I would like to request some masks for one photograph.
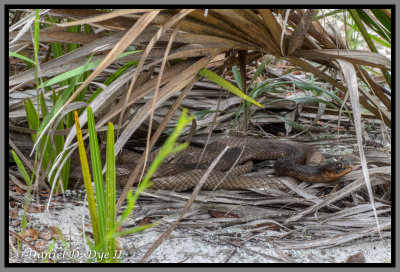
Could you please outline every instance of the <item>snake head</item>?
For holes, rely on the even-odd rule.
[[[345,160],[326,164],[324,167],[323,172],[325,182],[326,181],[332,181],[337,179],[353,171],[354,167],[351,163],[350,161]]]

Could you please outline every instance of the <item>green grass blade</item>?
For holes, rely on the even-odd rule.
[[[371,34],[370,36],[371,38],[372,39],[378,43],[388,48],[391,48],[391,44],[386,42],[383,40],[374,35]]]
[[[129,229],[121,231],[121,232],[115,234],[114,237],[120,237],[130,235],[134,233],[140,232],[145,230],[159,225],[160,224],[156,222],[154,223],[143,225]]]
[[[250,97],[245,94],[239,89],[221,77],[209,70],[205,68],[201,68],[199,72],[200,75],[205,77],[227,90],[244,99],[262,108],[263,108],[263,106]]]
[[[236,65],[234,66],[232,66],[232,73],[233,73],[236,84],[242,92],[243,90],[242,91],[241,75]]]
[[[13,158],[16,163],[18,168],[22,175],[26,183],[29,187],[32,185],[32,181],[29,176],[25,168],[20,160],[18,156],[14,151],[15,150],[11,150]]]
[[[183,109],[182,113],[175,127],[170,135],[164,143],[150,167],[146,175],[133,195],[131,191],[129,191],[127,197],[128,203],[127,207],[122,214],[119,219],[116,227],[118,228],[122,223],[131,213],[138,197],[139,197],[140,193],[151,186],[150,179],[165,158],[170,154],[174,152],[177,152],[187,146],[187,143],[179,145],[178,147],[175,147],[175,143],[179,135],[186,125],[192,121],[193,117],[194,116],[186,117],[187,113],[187,109]]]
[[[34,61],[29,58],[26,57],[20,54],[13,52],[9,51],[9,57],[15,57],[20,59],[26,62],[30,63],[34,65],[36,65]]]
[[[28,99],[24,100],[25,111],[27,116],[28,124],[29,128],[35,130],[37,130],[39,127],[39,122],[40,122],[38,114],[30,98],[26,98]],[[36,134],[31,134],[33,142],[37,141],[36,140]]]
[[[95,188],[97,207],[99,230],[100,243],[105,239],[106,235],[106,222],[105,218],[106,208],[106,204],[104,192],[104,184],[103,179],[101,158],[99,148],[95,123],[93,113],[91,107],[88,107],[87,110],[89,137],[90,152],[91,156],[92,171]],[[100,249],[103,251],[105,249]]]
[[[186,117],[187,109],[184,109],[178,121],[178,122],[170,136],[167,139],[154,160],[147,173],[143,180],[143,184],[150,179],[160,165],[169,154],[180,151],[188,145],[187,143],[182,144],[176,147],[175,148],[175,143],[180,133],[185,127],[188,123],[192,121],[193,117],[194,116]]]
[[[14,160],[16,163],[18,168],[23,176],[23,177],[25,181],[28,186],[28,190],[26,195],[26,199],[24,207],[24,212],[22,216],[21,223],[22,233],[25,228],[26,228],[27,224],[26,215],[27,208],[30,197],[32,185],[33,176],[32,174],[32,178],[30,178],[25,168],[17,155],[14,151],[15,150],[11,150]]]
[[[391,19],[383,12],[379,9],[371,9],[371,11],[376,17],[379,21],[386,29],[388,32],[389,35],[391,31]]]
[[[333,104],[326,100],[314,97],[296,97],[298,98],[283,99],[286,100],[290,100],[294,101],[298,103],[305,103],[303,104],[312,103],[322,103],[327,105],[337,110],[339,110],[340,109]]]
[[[38,71],[37,65],[39,65],[38,53],[39,47],[39,36],[40,30],[39,15],[39,11],[40,10],[36,9],[35,19],[34,28],[34,52],[35,68],[35,72],[36,86],[40,85],[39,84]],[[39,89],[38,87],[37,89]]]
[[[359,9],[355,10],[353,9],[349,9],[349,12],[360,31],[362,35],[368,46],[372,52],[378,53],[378,52],[372,40],[363,23],[359,15],[360,14],[365,14],[365,12],[361,10],[361,12]],[[387,70],[383,69],[381,69],[383,75],[388,85],[391,87],[391,76]],[[390,42],[390,38],[385,39],[389,42]],[[383,35],[382,37],[384,38],[387,36]],[[378,35],[381,32],[377,31]],[[371,21],[373,19],[371,19],[366,15]]]
[[[369,27],[388,42],[390,42],[390,38],[391,38],[390,32],[388,33],[383,31],[370,17],[366,12],[361,9],[355,9],[356,14],[357,12],[358,17],[354,14],[354,10],[350,9],[349,8],[349,12],[353,18],[357,25],[365,40],[365,32],[364,34],[361,26],[360,28],[360,23],[356,20],[360,19]]]
[[[44,136],[42,142],[42,150],[43,158],[42,169],[47,169],[48,166],[51,161],[52,163],[55,159],[55,155],[51,145],[49,144],[45,145],[45,143],[49,138],[49,136]],[[44,96],[41,92],[40,97],[40,104],[42,116],[42,118],[45,118],[47,114],[47,109],[44,97]]]
[[[54,59],[56,59],[64,55],[64,53],[62,45],[60,42],[53,42],[50,44],[52,49]],[[59,23],[59,19],[54,17],[46,16],[47,21],[55,23]],[[66,86],[69,84],[67,80],[66,80],[59,82],[60,86]]]
[[[54,43],[51,43],[52,51],[53,51],[53,55],[55,59],[60,57],[63,56],[63,52],[61,43],[56,42],[52,42]]]
[[[80,47],[80,45],[75,43],[67,43],[67,53],[71,52],[75,50]],[[74,33],[80,33],[81,27],[80,25],[76,25],[67,29],[67,32]],[[73,20],[69,20],[67,21],[71,21]]]
[[[300,81],[287,81],[283,82],[279,82],[272,84],[271,83],[271,87],[275,87],[277,86],[289,84],[293,84],[299,87],[304,90],[308,90],[313,91],[322,92],[326,94],[332,98],[337,104],[341,105],[343,102],[339,97],[332,92],[318,86],[308,83]],[[343,106],[350,120],[352,120],[352,118],[349,110],[347,106]],[[333,108],[337,109],[336,105]]]
[[[130,61],[121,67],[114,73],[103,82],[103,84],[107,86],[111,83],[116,79],[122,75],[126,70],[132,66],[137,65],[138,63],[138,61]],[[92,95],[87,101],[87,103],[91,103],[101,92],[103,90],[100,86]]]
[[[35,130],[37,130],[40,124],[40,120],[36,110],[32,102],[28,97],[24,102],[25,110],[28,122],[29,128]],[[54,152],[52,149],[51,145],[47,144],[46,146],[45,142],[49,140],[49,136],[48,135],[44,135],[42,139],[41,146],[42,156],[43,158],[42,169],[46,170],[48,166],[51,161],[54,161],[55,157]],[[41,109],[44,113],[44,115],[46,114],[46,110],[44,104],[44,98],[43,96],[39,96],[40,105],[42,106]],[[37,134],[32,132],[31,136],[34,143],[35,142],[37,138]]]
[[[77,139],[80,159],[83,176],[84,183],[86,191],[90,217],[92,223],[92,227],[95,244],[99,244],[100,242],[99,231],[98,218],[96,210],[96,206],[93,189],[92,187],[90,174],[88,162],[85,149],[82,135],[82,131],[79,122],[79,117],[77,112],[75,109],[74,115],[77,133]]]
[[[45,118],[48,112],[46,105],[45,98],[44,100],[44,96],[41,92],[40,97],[40,104],[42,116],[42,118]]]
[[[42,123],[38,130],[39,134],[43,132],[44,128],[46,127],[48,123],[65,103],[68,99],[73,91],[75,90],[75,86],[79,79],[80,75],[77,75],[75,78],[74,76],[72,81],[66,90],[63,91],[56,104],[54,104],[52,109],[48,115],[44,118]],[[87,65],[89,64],[92,57],[93,57],[94,53],[89,57],[89,58],[86,64]],[[70,123],[71,125],[73,121],[69,121],[71,122],[67,122],[68,124],[67,126],[68,128]]]
[[[114,127],[112,123],[108,123],[107,144],[107,152],[106,156],[107,160],[106,181],[106,219],[107,221],[106,232],[111,234],[116,232],[116,227],[116,171],[115,166],[114,143]],[[111,258],[107,261],[112,262],[115,260],[113,257],[115,252],[116,246],[116,242],[115,238],[113,239],[107,239],[107,243],[106,250],[110,255]]]
[[[63,183],[63,187],[65,191],[68,187],[69,179],[70,167],[71,157],[69,157],[65,163],[64,166],[61,171],[61,178]],[[54,137],[55,149],[56,154],[60,154],[63,150],[64,149],[65,137],[64,135],[57,135],[55,136]],[[63,130],[64,128],[64,122],[59,122],[56,129],[59,130]],[[53,101],[53,105],[57,103],[57,96],[53,90],[52,101]],[[63,156],[63,161],[67,155],[68,155],[69,151],[66,151]],[[51,179],[52,181],[56,173],[54,173],[54,176],[49,178]]]
[[[92,70],[93,70],[100,64],[103,59],[98,60],[90,63],[86,63],[86,64],[80,67],[71,70],[61,74],[45,82],[38,87],[40,88],[46,87],[60,82],[71,78],[77,76],[79,76],[85,72]],[[117,59],[122,58],[128,55],[136,53],[141,51],[142,50],[137,50],[135,51],[129,52],[125,52],[121,54],[117,57]]]
[[[313,21],[315,21],[325,18],[329,17],[336,14],[341,13],[345,10],[343,9],[337,9],[330,12],[326,13],[324,13],[313,18]]]
[[[267,59],[265,56],[261,63],[257,68],[256,71],[253,76],[248,86],[249,86],[248,89],[252,84],[259,76],[264,70],[266,65]]]
[[[249,94],[250,97],[254,99],[260,94],[271,89],[273,85],[271,85],[271,81],[272,82],[279,79],[280,78],[275,78],[277,79],[271,79],[265,80],[263,84],[256,84]],[[236,126],[238,119],[241,113],[243,112],[245,103],[241,103],[235,115],[234,122],[234,126]],[[246,102],[248,107],[250,107],[250,104],[247,100]]]

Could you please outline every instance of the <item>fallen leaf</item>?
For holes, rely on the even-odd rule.
[[[40,213],[44,212],[45,208],[45,206],[38,206],[32,205],[28,205],[27,210],[27,212],[32,213]]]
[[[364,263],[366,262],[364,254],[361,252],[358,253],[353,255],[347,258],[346,263]]]
[[[38,238],[38,234],[34,229],[30,228],[30,229],[25,230],[23,237],[26,241],[30,242],[32,241],[36,241]]]
[[[56,228],[51,226],[52,227],[45,228],[39,235],[39,237],[47,241],[51,240],[53,238],[58,236],[58,234]]]

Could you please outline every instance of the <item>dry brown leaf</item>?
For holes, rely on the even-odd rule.
[[[357,64],[370,66],[388,69],[390,69],[391,65],[391,60],[384,56],[380,54],[374,52],[366,51],[355,50],[339,49],[316,49],[312,50],[298,50],[298,55],[311,60],[331,60],[342,59],[347,61],[353,64]]]
[[[56,26],[61,27],[69,27],[77,25],[88,24],[89,24],[106,20],[108,20],[121,16],[131,14],[140,13],[144,13],[148,12],[155,11],[155,9],[124,9],[122,10],[118,10],[106,13],[96,16],[91,17],[86,19],[74,21],[73,22],[61,23],[56,24]]]
[[[282,35],[282,29],[280,25],[277,21],[275,17],[272,13],[270,9],[260,9],[259,11],[261,15],[264,20],[266,26],[272,34],[272,36],[274,39],[276,44],[277,44],[281,51],[282,56],[286,56],[287,40],[286,36]]]
[[[352,255],[349,257],[348,258],[345,262],[346,263],[365,263],[366,261],[364,254],[361,252],[358,253],[353,255]]]
[[[159,94],[159,98],[157,102],[156,107],[160,106],[162,102],[163,102],[170,97],[176,92],[184,88],[192,79],[195,74],[210,61],[213,57],[219,53],[218,51],[214,53],[214,56],[206,57],[199,60],[192,65],[181,73],[179,78],[175,78],[171,80],[161,89]],[[115,144],[115,155],[121,150],[123,146],[136,129],[143,123],[145,119],[149,116],[152,105],[152,101],[148,101],[134,117],[129,123],[119,137]]]
[[[119,127],[121,125],[125,109],[126,109],[128,100],[129,100],[131,92],[140,72],[141,72],[145,61],[152,48],[162,35],[176,23],[183,18],[192,12],[194,11],[192,10],[182,10],[169,20],[161,27],[147,45],[145,51],[144,51],[137,67],[132,77],[125,100],[124,99],[124,104],[121,111],[118,123]],[[157,87],[156,89],[156,93],[158,91]]]
[[[132,27],[116,45],[93,72],[89,76],[61,108],[59,111],[60,112],[70,103],[71,103],[80,92],[85,87],[97,76],[121,53],[129,46],[132,42],[147,26],[158,13],[160,11],[152,11],[142,16]],[[65,147],[69,145],[76,133],[76,129],[72,129],[67,138],[65,143]],[[54,121],[57,116],[57,113],[49,122],[49,123],[43,131],[44,132]],[[84,118],[80,118],[81,127],[87,122],[82,120]],[[37,139],[36,143],[40,142],[40,140],[43,135],[43,133]]]
[[[43,213],[45,209],[45,206],[38,206],[30,204],[29,206],[28,204],[27,211],[27,212],[32,213]]]
[[[30,228],[24,231],[23,237],[26,241],[31,242],[36,241],[38,238],[38,234],[34,229]]]
[[[47,31],[41,31],[39,35],[39,41],[45,43],[50,42],[73,43],[82,44],[89,43],[96,39],[101,37],[103,35],[99,35],[90,33],[78,33],[59,31],[55,31],[51,32]],[[18,40],[22,41],[31,42],[32,38],[30,33],[26,33]],[[12,38],[16,36],[19,32],[11,32],[8,37]]]
[[[46,240],[44,241],[48,241],[58,236],[58,233],[55,227],[51,226],[51,227],[46,228],[42,230],[39,234],[39,236],[40,238]]]
[[[352,64],[342,60],[337,60],[342,70],[342,75],[347,85],[350,95],[352,105],[354,122],[359,150],[362,169],[365,182],[368,192],[370,200],[375,216],[377,227],[379,231],[380,228],[378,218],[375,205],[374,197],[366,160],[364,153],[362,138],[361,119],[361,111],[359,101],[358,87],[357,80],[356,72]]]

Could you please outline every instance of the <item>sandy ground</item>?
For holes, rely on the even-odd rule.
[[[267,242],[254,241],[250,240],[242,244],[237,244],[234,239],[221,239],[217,236],[208,234],[205,229],[191,229],[177,228],[172,232],[170,237],[161,244],[148,258],[145,262],[156,263],[274,263],[280,262],[317,263],[336,263],[345,262],[350,256],[361,253],[365,258],[366,263],[391,263],[391,242],[390,233],[386,233],[382,241],[376,236],[352,241],[342,246],[323,249],[291,250],[282,250],[275,248]],[[87,208],[71,205],[61,210],[54,209],[50,212],[38,213],[29,213],[29,227],[33,227],[38,233],[46,226],[59,226],[70,248],[75,252],[90,252],[86,246],[79,229],[82,225],[82,215],[87,213]],[[122,256],[122,262],[136,263],[140,261],[156,239],[161,235],[168,225],[163,225],[120,239],[120,244],[124,249]],[[24,247],[20,255],[21,258],[17,258],[14,252],[10,248],[9,262],[40,262],[44,259],[34,254],[31,249]],[[67,258],[69,254],[61,244],[57,242],[52,251],[52,260],[59,262],[71,262],[71,258]],[[75,261],[80,262],[85,261],[85,255],[80,254]],[[230,229],[233,237],[244,230]],[[48,245],[44,244],[41,250],[45,252]],[[55,255],[56,251],[60,255]]]
[[[209,236],[205,233],[201,236],[189,236],[181,230],[173,232],[170,238],[163,243],[146,261],[153,263],[281,263],[278,259],[282,259],[286,262],[311,263],[335,263],[346,262],[349,256],[357,254],[361,252],[365,258],[365,262],[372,263],[391,263],[391,239],[385,239],[382,241],[377,241],[376,239],[366,238],[351,242],[344,246],[322,249],[292,250],[278,250],[274,248],[268,243],[263,243],[248,241],[241,246],[237,246],[230,244],[224,244],[214,237]],[[130,262],[139,262],[152,243],[162,233],[155,231],[148,231],[131,237],[128,248],[128,253],[132,254],[123,261]]]

